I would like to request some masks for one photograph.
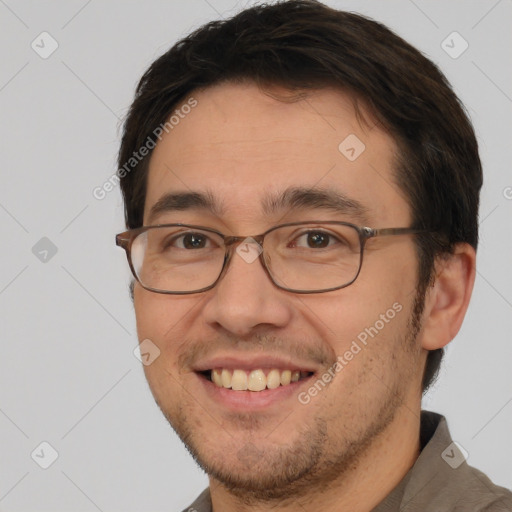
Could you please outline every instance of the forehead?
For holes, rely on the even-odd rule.
[[[385,222],[395,217],[409,219],[409,208],[393,178],[396,150],[394,140],[371,121],[371,117],[366,114],[367,123],[360,123],[351,97],[335,89],[314,90],[301,99],[293,98],[287,90],[275,88],[265,93],[253,84],[237,84],[227,83],[194,92],[191,96],[197,104],[193,109],[183,109],[174,119],[173,128],[162,136],[151,156],[144,216],[146,222],[151,208],[162,196],[171,192],[196,192],[213,195],[225,215],[237,215],[241,220],[252,221],[262,215],[269,196],[274,197],[289,188],[323,189],[338,192],[363,204],[375,218]]]

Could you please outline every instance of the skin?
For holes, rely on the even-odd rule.
[[[419,331],[412,328],[412,313],[417,284],[417,258],[411,235],[374,239],[368,242],[360,275],[350,287],[327,293],[298,295],[274,287],[258,261],[250,265],[238,256],[215,288],[203,293],[181,296],[152,293],[135,284],[134,297],[139,340],[148,338],[160,348],[160,357],[144,368],[156,403],[209,476],[214,511],[267,510],[311,510],[363,512],[373,509],[400,481],[419,455],[419,425],[422,375],[428,350],[444,346],[457,334],[466,311],[474,280],[475,253],[467,244],[458,244],[453,255],[437,263],[435,284],[428,289]],[[360,220],[328,210],[288,210],[264,216],[261,205],[262,198],[292,186],[321,187],[337,190],[367,206],[365,225],[372,227],[408,227],[411,220],[409,204],[393,179],[396,146],[392,138],[374,124],[360,125],[349,97],[339,91],[328,89],[311,92],[307,98],[291,102],[278,101],[251,84],[222,84],[193,94],[199,104],[157,144],[150,160],[144,224],[181,222],[209,226],[227,234],[245,236],[259,234],[274,225],[289,221],[318,219],[347,221],[361,224]],[[312,386],[310,382],[285,399],[262,410],[237,412],[210,398],[193,367],[203,356],[268,354],[310,360],[320,377],[350,346],[360,332],[373,324],[396,302],[404,308],[306,405],[300,403],[296,395]],[[166,212],[149,220],[150,209],[164,193],[174,191],[209,191],[224,207],[216,214],[200,209]],[[349,134],[356,134],[366,145],[365,151],[352,163],[337,148]]]

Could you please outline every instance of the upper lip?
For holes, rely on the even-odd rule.
[[[311,363],[284,357],[265,355],[247,355],[242,357],[239,355],[228,355],[224,356],[217,356],[208,358],[200,361],[192,367],[195,372],[201,372],[218,368],[249,370],[260,369],[266,368],[270,369],[274,368],[284,370],[284,369],[305,371],[314,373],[317,369]]]

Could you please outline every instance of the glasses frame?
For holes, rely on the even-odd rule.
[[[430,231],[407,227],[385,228],[372,228],[341,221],[326,221],[312,220],[310,221],[300,221],[276,225],[259,235],[245,236],[234,236],[226,235],[212,228],[195,225],[181,223],[161,224],[136,228],[117,234],[115,238],[116,245],[125,250],[131,271],[138,283],[145,289],[156,293],[178,295],[187,295],[204,292],[214,288],[225,273],[237,245],[249,238],[255,240],[263,249],[258,257],[263,268],[271,281],[277,288],[297,294],[305,294],[324,293],[341,289],[349,286],[354,283],[361,271],[363,259],[364,249],[368,240],[375,237],[431,233]],[[284,287],[276,282],[265,262],[263,241],[265,237],[270,233],[280,228],[301,225],[306,224],[337,225],[347,226],[356,230],[359,235],[360,249],[359,268],[354,278],[349,282],[343,285],[327,289],[311,290],[301,290]],[[226,250],[222,267],[217,279],[210,285],[197,290],[189,291],[170,291],[157,289],[146,286],[139,279],[132,262],[131,251],[132,245],[137,236],[144,232],[163,227],[181,227],[195,229],[216,234],[223,239]]]

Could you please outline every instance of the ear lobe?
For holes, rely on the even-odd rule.
[[[460,329],[468,307],[474,283],[476,271],[476,254],[473,247],[466,243],[460,243],[455,246],[453,253],[441,256],[436,263],[436,273],[435,280],[432,286],[428,288],[425,299],[425,306],[423,314],[423,324],[422,347],[427,350],[433,350],[444,347],[454,338]]]

